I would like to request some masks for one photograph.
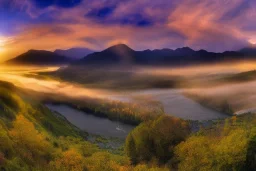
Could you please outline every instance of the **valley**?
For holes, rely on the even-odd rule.
[[[249,103],[254,96],[254,91],[250,91],[254,84],[254,79],[251,72],[247,72],[248,67],[244,68],[245,64],[235,63],[224,70],[220,70],[223,66],[222,64],[210,67],[206,66],[165,69],[161,68],[157,69],[141,68],[132,71],[118,70],[105,71],[111,77],[106,77],[97,73],[95,79],[102,80],[102,84],[113,82],[108,87],[100,86],[100,81],[94,83],[94,88],[79,80],[71,81],[70,77],[64,78],[55,74],[64,68],[57,66],[33,66],[25,67],[1,66],[0,80],[12,83],[16,88],[9,88],[9,83],[2,83],[0,87],[8,85],[6,92],[11,91],[17,92],[23,99],[18,106],[23,106],[21,110],[22,114],[17,116],[23,120],[32,117],[39,119],[33,112],[47,112],[52,121],[47,118],[41,123],[32,121],[34,125],[42,125],[41,133],[47,131],[46,135],[52,136],[50,143],[61,144],[67,141],[71,147],[79,152],[81,147],[91,151],[89,157],[83,156],[83,162],[96,155],[111,156],[110,161],[115,163],[116,167],[134,169],[143,165],[137,163],[143,162],[152,163],[151,155],[156,156],[159,160],[156,168],[161,170],[178,167],[184,167],[183,162],[178,165],[172,163],[166,164],[171,159],[184,157],[185,151],[181,151],[186,143],[192,146],[191,138],[197,140],[197,134],[201,132],[210,139],[217,137],[221,139],[220,143],[230,137],[237,131],[241,133],[241,138],[248,143],[250,138],[254,138],[254,134],[248,136],[246,132],[254,129],[253,123],[256,119],[254,115],[254,103]],[[132,88],[127,87],[115,88],[125,77],[116,76],[120,71],[124,74],[129,73],[132,79],[138,75],[141,81],[138,86],[135,81]],[[149,141],[156,148],[164,149],[164,142],[158,143],[154,141],[158,139],[176,146],[167,153],[152,153]],[[160,88],[155,82],[161,82],[171,78],[175,86],[166,84]],[[236,78],[248,73],[251,79],[241,80]],[[133,151],[133,145],[146,152]],[[6,105],[17,106],[16,99]],[[240,149],[252,148],[250,144],[244,145]],[[90,167],[86,161],[81,167]],[[59,168],[53,163],[50,168]],[[4,119],[11,114],[3,114]],[[68,151],[62,149],[63,156]],[[40,165],[45,168],[44,164],[33,161]],[[55,151],[60,147],[54,145]],[[167,136],[174,134],[176,138]],[[149,83],[148,78],[158,78],[152,79]],[[218,144],[220,149],[225,147]],[[32,107],[39,104],[39,108]],[[144,164],[143,167],[152,167]],[[6,101],[4,96],[2,103]],[[23,105],[24,99],[27,104]],[[254,68],[252,62],[250,67]],[[245,122],[250,124],[245,126]],[[90,75],[91,71],[86,73]],[[224,134],[223,130],[228,132]],[[71,155],[80,155],[80,153]],[[132,162],[131,166],[128,161]],[[236,96],[241,98],[233,98]]]
[[[190,0],[92,0],[0,0],[0,171],[256,171],[256,26],[255,22],[256,12],[256,0],[220,0],[216,1]]]

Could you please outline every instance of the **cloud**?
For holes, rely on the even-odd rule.
[[[0,0],[0,32],[6,36],[11,37],[15,40],[13,46],[19,48],[14,53],[20,53],[27,49],[33,48],[38,49],[54,50],[54,48],[68,48],[78,46],[85,46],[92,49],[101,50],[115,43],[126,43],[134,49],[176,48],[185,46],[189,46],[195,49],[205,49],[211,51],[237,50],[247,45],[249,40],[256,43],[256,26],[255,22],[256,12],[256,2],[252,0],[218,0],[214,1],[194,0],[159,0],[155,1],[143,0],[99,0],[95,1],[87,0],[69,0],[65,1],[59,0]],[[14,55],[13,51],[8,55]],[[9,43],[9,49],[12,49]]]
[[[85,17],[89,17],[97,19],[101,19],[105,18],[111,14],[111,12],[112,14],[115,8],[115,6],[112,7],[105,7],[98,9],[93,9],[88,12],[85,16]]]
[[[50,6],[55,6],[65,8],[71,8],[76,6],[80,4],[82,0],[31,0],[37,7],[42,8],[46,8]]]
[[[217,51],[232,50],[236,50],[240,47],[247,44],[247,37],[237,26],[239,20],[235,20],[231,21],[221,22],[225,16],[225,19],[230,12],[231,11],[238,11],[237,7],[243,2],[240,0],[233,1],[233,3],[228,5],[229,8],[227,8],[227,4],[219,3],[221,1],[215,1],[215,4],[211,1],[200,1],[195,4],[194,1],[189,0],[182,3],[169,15],[168,19],[168,27],[186,36],[186,40],[185,44],[192,47],[197,48],[204,48],[210,50]],[[234,14],[231,18],[235,18]]]

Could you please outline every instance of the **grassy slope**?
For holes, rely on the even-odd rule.
[[[29,97],[25,93],[8,83],[0,82],[0,133],[1,140],[0,145],[0,168],[7,170],[79,170],[82,168],[92,168],[88,170],[94,170],[97,165],[93,163],[95,157],[96,157],[95,161],[100,163],[107,162],[106,167],[112,168],[130,167],[128,159],[124,156],[115,155],[99,149],[96,145],[90,143],[84,140],[85,135],[79,130],[64,119],[56,114],[53,113],[44,106]],[[79,161],[76,166],[72,166],[72,158],[75,157]],[[42,148],[46,152],[39,152]],[[21,117],[23,122],[18,122]],[[40,137],[44,137],[38,142]],[[101,158],[96,158],[100,155]],[[20,137],[17,135],[24,135]],[[32,158],[28,157],[29,154]]]

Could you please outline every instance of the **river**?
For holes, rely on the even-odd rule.
[[[65,117],[68,121],[82,130],[83,130],[91,134],[94,134],[108,137],[112,137],[125,138],[128,134],[128,133],[135,127],[130,125],[121,123],[116,121],[112,121],[106,118],[97,117],[78,110],[65,105],[60,105],[46,104],[46,105],[50,110],[55,111],[59,113]]]
[[[204,120],[209,120],[225,118],[227,117],[227,115],[210,109],[205,107],[194,101],[182,95],[183,90],[171,89],[155,89],[135,91],[123,92],[117,92],[110,90],[91,89],[83,87],[83,86],[57,80],[45,79],[40,79],[40,77],[29,77],[23,74],[26,73],[32,73],[40,71],[54,70],[54,68],[39,68],[34,70],[23,69],[15,70],[15,72],[0,72],[0,80],[11,82],[20,87],[40,92],[48,92],[52,93],[61,94],[74,97],[81,98],[89,96],[113,100],[125,101],[125,102],[134,100],[138,96],[142,96],[153,99],[159,101],[163,104],[164,109],[167,114],[181,118],[186,119],[203,121]],[[64,116],[72,123],[78,127],[89,132],[94,134],[114,136],[119,137],[126,136],[127,134],[133,127],[128,125],[122,124],[117,122],[102,118],[96,117],[74,109],[62,105],[58,106],[52,105],[48,105],[49,108],[58,112]]]

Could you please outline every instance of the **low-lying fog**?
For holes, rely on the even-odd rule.
[[[31,75],[41,72],[54,71],[58,69],[58,67],[23,67],[15,68],[6,66],[0,68],[0,80],[11,82],[19,87],[29,89],[40,92],[60,94],[77,98],[89,97],[88,96],[107,99],[125,101],[131,101],[138,98],[137,97],[142,96],[160,101],[164,106],[165,112],[168,114],[187,119],[198,120],[204,120],[222,118],[227,116],[225,115],[202,106],[196,102],[184,96],[183,97],[183,92],[189,91],[202,96],[207,96],[213,98],[214,100],[223,99],[227,100],[232,106],[236,112],[256,107],[255,101],[256,99],[256,81],[234,84],[229,84],[210,88],[190,89],[158,89],[140,90],[118,91],[102,89],[98,89],[86,88],[80,85],[52,79],[40,79],[40,77],[31,77]],[[239,72],[252,70],[256,67],[256,63],[248,63],[236,63],[232,65],[222,64],[224,65],[219,65],[192,67],[173,69],[164,69],[160,68],[158,69],[146,68],[140,69],[140,72],[165,75],[180,75],[189,77],[190,76],[201,75],[205,76],[215,74],[239,73]],[[25,75],[30,73],[30,76]]]

